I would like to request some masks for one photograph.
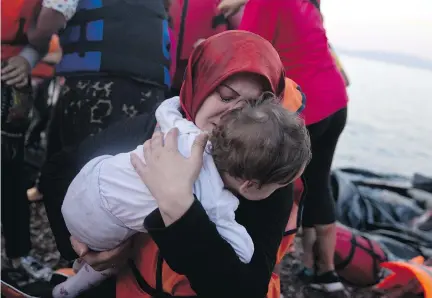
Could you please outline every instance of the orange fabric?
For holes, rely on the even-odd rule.
[[[42,78],[50,78],[54,76],[54,66],[51,65],[43,62],[39,62],[33,69],[31,73],[32,78],[33,77]]]
[[[151,238],[145,234],[138,234],[134,239],[135,256],[134,260],[137,267],[145,281],[153,288],[156,286],[155,275],[157,263],[158,248]],[[165,292],[179,297],[186,296],[195,295],[194,291],[190,288],[189,283],[186,277],[175,273],[164,261],[163,265],[162,274],[163,288]],[[149,294],[142,291],[140,287],[136,283],[135,279],[129,268],[128,268],[117,277],[116,297],[121,298],[128,298],[132,297],[141,298],[152,298]]]
[[[291,249],[293,251],[294,241],[296,234],[299,213],[300,209],[301,201],[304,189],[303,182],[299,177],[294,183],[294,200],[293,205],[290,216],[287,226],[285,230],[286,235],[284,235],[279,247],[277,254],[276,260],[276,264],[280,264],[286,254],[290,253]],[[275,273],[273,273],[270,281],[268,291],[267,298],[280,298],[280,277]]]
[[[157,264],[157,259],[158,249],[155,243],[147,235],[141,234],[134,239],[135,255],[135,263],[145,281],[154,289],[156,284],[155,275]],[[186,276],[177,274],[164,262],[162,272],[163,289],[167,293],[176,297],[197,295],[191,288]],[[118,275],[116,290],[116,297],[121,298],[127,298],[131,297],[142,298],[152,298],[149,294],[143,291],[137,284],[134,277],[129,268]],[[269,284],[267,298],[280,298],[280,279],[278,275],[273,272]],[[288,247],[290,247],[295,236],[295,234],[284,237],[278,255],[278,262],[281,261]]]
[[[272,275],[269,284],[268,292],[266,298],[279,298],[280,296],[281,291],[280,286],[280,278],[276,273],[272,273]]]
[[[412,284],[411,281],[416,279],[418,282],[418,288],[416,289],[416,293],[423,293],[423,297],[428,298],[432,298],[432,267],[424,265],[424,258],[420,256],[407,262],[405,261],[385,262],[381,264],[382,267],[391,270],[392,274],[383,279],[376,287],[379,289],[389,291]]]
[[[66,276],[71,276],[75,275],[75,273],[73,269],[71,268],[61,268],[57,270],[53,273],[56,274],[58,274]]]
[[[25,297],[22,293],[15,289],[11,286],[7,284],[2,283],[1,286],[1,294],[5,296],[3,297],[10,298],[21,298]]]
[[[24,46],[24,44],[14,45],[9,45],[9,43],[16,41],[17,36],[25,34],[31,21],[41,4],[41,0],[1,0],[1,38],[2,42],[1,51],[1,60],[4,61],[20,53],[21,50]],[[25,20],[22,30],[24,32],[18,32],[20,27],[20,18]]]
[[[134,260],[137,267],[145,281],[153,288],[155,288],[155,275],[157,263],[158,248],[148,235],[144,234],[138,234],[134,240]],[[166,293],[179,297],[195,295],[195,292],[191,289],[186,276],[177,274],[164,262],[162,273],[163,288]],[[131,297],[140,298],[152,298],[149,294],[143,292],[136,282],[134,277],[129,268],[127,268],[118,276],[116,290],[116,298],[127,298]],[[297,220],[300,202],[303,191],[303,184],[301,179],[295,180],[295,200],[294,204],[287,227],[287,231],[294,231],[297,227]],[[280,263],[285,255],[293,244],[295,233],[283,237],[277,256],[277,263]],[[280,298],[280,280],[278,275],[273,272],[269,284],[267,298]]]
[[[33,77],[44,78],[49,78],[54,76],[55,67],[54,66],[47,63],[41,62],[34,67],[31,74]],[[48,53],[55,53],[61,51],[60,45],[59,38],[57,35],[53,35],[50,42],[49,47]]]
[[[54,34],[51,39],[50,41],[49,48],[48,52],[50,53],[54,53],[59,51],[61,50],[60,45],[60,41],[58,35]]]
[[[282,103],[283,107],[290,111],[300,113],[303,108],[304,108],[306,99],[305,96],[301,90],[297,83],[296,83],[292,80],[288,78],[285,78],[285,90]]]

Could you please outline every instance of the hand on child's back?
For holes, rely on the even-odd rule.
[[[80,258],[92,267],[95,271],[102,271],[111,268],[119,267],[123,265],[127,260],[130,256],[131,250],[131,239],[127,240],[114,249],[108,251],[98,252],[92,251],[83,243],[77,240],[75,237],[71,236],[70,239],[73,248]]]
[[[201,170],[204,150],[207,143],[208,138],[207,134],[198,135],[193,144],[190,157],[186,158],[178,151],[178,138],[179,132],[177,128],[173,128],[166,134],[165,141],[162,132],[155,132],[152,138],[146,141],[143,146],[145,163],[135,154],[131,153],[131,162],[141,179],[150,191],[157,202],[160,211],[166,227],[178,219],[189,209],[193,202],[192,188]]]

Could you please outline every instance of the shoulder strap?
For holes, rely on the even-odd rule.
[[[133,260],[129,258],[128,263],[128,264],[137,283],[141,290],[145,292],[151,296],[154,297],[158,294],[157,293],[156,289],[152,288],[145,280],[140,273]]]
[[[141,290],[153,297],[158,298],[172,298],[176,297],[183,298],[197,298],[197,296],[173,296],[163,291],[162,274],[163,262],[164,262],[163,258],[158,251],[157,263],[156,274],[156,288],[152,288],[145,280],[142,276],[132,259],[128,259],[128,264],[137,283]]]
[[[177,45],[176,62],[179,63],[183,50],[183,46],[185,30],[185,26],[188,8],[189,0],[184,0],[182,9],[181,13],[180,26],[178,36]]]

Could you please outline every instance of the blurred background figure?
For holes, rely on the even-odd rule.
[[[172,95],[178,95],[181,87],[186,66],[190,55],[197,41],[204,39],[221,32],[238,27],[239,19],[234,16],[239,11],[246,0],[227,1],[205,0],[171,0],[171,6],[169,12],[172,21],[172,25],[175,38],[176,50],[174,58],[176,64],[171,91]]]
[[[40,263],[29,255],[31,249],[30,232],[30,218],[29,205],[27,200],[24,164],[24,149],[25,135],[29,125],[29,114],[32,104],[32,90],[30,78],[31,70],[39,60],[40,56],[45,52],[41,49],[45,47],[42,42],[38,51],[28,43],[26,35],[40,8],[40,1],[30,1],[19,0],[15,1],[2,1],[1,17],[2,21],[1,72],[2,76],[1,97],[1,190],[1,215],[3,235],[5,240],[5,249],[12,272],[2,272],[2,276],[22,274],[38,278],[44,278],[50,275],[51,270]]]
[[[56,74],[65,78],[64,84],[53,114],[47,141],[46,161],[42,169],[38,187],[41,192],[53,233],[60,253],[67,259],[73,259],[77,256],[71,247],[68,232],[61,214],[61,203],[63,194],[59,194],[55,186],[56,177],[50,174],[58,170],[55,157],[67,148],[74,147],[88,136],[97,134],[112,124],[119,121],[145,113],[152,113],[165,96],[171,85],[170,68],[170,47],[169,24],[165,8],[169,2],[159,1],[137,1],[55,0],[43,0],[41,10],[35,25],[28,35],[31,43],[37,45],[64,28],[59,34],[63,53],[62,61],[56,66]]]
[[[60,88],[59,83],[60,78],[55,77],[55,65],[61,61],[62,53],[58,37],[55,33],[51,39],[48,54],[38,64],[32,71],[31,75],[31,79],[33,91],[34,103],[32,113],[32,122],[27,133],[26,144],[26,150],[32,157],[30,163],[39,170],[44,158],[44,154],[46,150],[46,133],[48,128],[48,124],[51,118],[52,110],[54,104],[53,97],[58,96],[59,90],[55,90]],[[40,200],[43,197],[36,186],[27,191],[28,199],[32,202]]]

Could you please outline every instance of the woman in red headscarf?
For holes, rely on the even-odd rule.
[[[116,297],[124,298],[135,297],[238,297],[261,298],[266,296],[282,237],[291,214],[293,202],[293,187],[290,185],[275,192],[268,199],[257,202],[251,202],[241,198],[235,219],[246,228],[255,243],[255,252],[250,263],[246,265],[240,261],[232,248],[219,234],[201,205],[192,194],[189,182],[195,181],[194,173],[199,168],[203,149],[198,143],[202,138],[197,141],[195,158],[185,159],[176,155],[177,150],[171,150],[176,159],[159,159],[168,163],[152,172],[153,180],[145,182],[158,199],[159,208],[149,215],[144,223],[150,235],[137,235],[132,241],[132,259],[128,261],[128,267],[118,276]],[[282,97],[285,87],[284,69],[278,55],[270,43],[257,35],[242,31],[229,31],[214,36],[201,43],[194,51],[188,64],[184,83],[180,95],[183,113],[202,130],[211,131],[225,113],[235,107],[241,96],[258,96],[264,91],[271,91]],[[75,163],[75,175],[82,165],[95,156],[129,151],[150,138],[156,125],[154,115],[141,115],[134,118],[115,124],[94,137],[86,139],[72,155],[66,151],[64,158],[58,157],[57,162]],[[128,243],[110,252],[92,253],[82,244],[72,239],[73,246],[77,254],[96,269],[104,269],[123,263],[130,255]],[[158,185],[165,185],[164,195],[156,195]],[[109,293],[103,293],[99,291],[88,296],[110,297]],[[275,297],[280,292],[272,286],[272,294],[267,297]],[[290,89],[295,100],[299,95],[297,89]],[[62,175],[73,179],[73,173],[68,174],[63,171]],[[163,177],[170,177],[174,172],[174,177],[167,182]],[[66,189],[58,189],[58,198]],[[63,183],[56,181],[53,190]],[[152,146],[158,143],[152,139]],[[158,168],[157,163],[151,163]]]

